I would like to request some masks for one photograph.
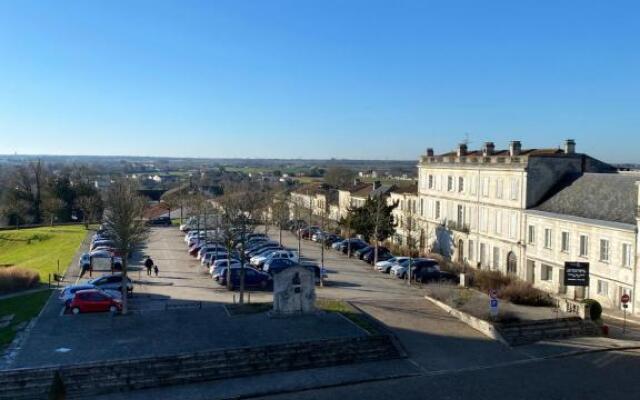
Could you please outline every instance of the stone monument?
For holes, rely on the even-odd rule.
[[[293,266],[282,270],[274,274],[273,279],[273,309],[271,313],[272,316],[288,316],[314,313],[316,296],[315,293],[315,272],[312,267],[300,266]]]

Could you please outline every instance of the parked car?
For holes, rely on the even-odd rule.
[[[251,265],[259,269],[262,267],[265,262],[276,259],[288,259],[296,263],[300,262],[299,261],[297,253],[293,251],[287,250],[277,250],[263,255],[252,257],[250,261]]]
[[[205,254],[211,252],[219,252],[228,250],[221,244],[215,243],[210,243],[212,244],[207,244],[202,246],[198,252],[197,255],[197,259],[200,260],[203,256]]]
[[[416,276],[419,271],[424,268],[434,268],[440,271],[440,267],[437,260],[420,258],[416,259],[412,262],[411,269],[411,274],[412,280]]]
[[[388,259],[393,257],[390,250],[385,247],[379,245],[378,250],[378,261]],[[375,253],[374,248],[375,247],[371,246],[371,250],[362,255],[362,260],[372,265],[375,257]]]
[[[209,272],[213,279],[217,280],[219,274],[222,269],[229,267],[229,264],[233,268],[237,268],[241,267],[240,261],[235,259],[230,260],[228,259],[219,259],[214,262],[209,268]]]
[[[357,249],[360,249],[368,246],[368,244],[360,239],[350,239],[345,241],[341,244],[340,249],[344,255],[348,253],[349,245],[349,241],[350,243],[352,256]]]
[[[91,244],[90,249],[92,251],[100,247],[114,248],[115,244],[112,240],[99,240],[95,241]]]
[[[297,262],[287,259],[279,258],[281,259],[276,259],[267,261],[262,267],[263,272],[267,272],[271,275],[280,271],[283,269],[293,266],[298,265]]]
[[[408,260],[409,257],[393,257],[387,260],[380,261],[375,265],[375,269],[378,271],[385,273],[389,273],[392,267],[392,266],[405,260]]]
[[[391,276],[395,276],[397,278],[404,279],[406,276],[406,274],[408,267],[410,259],[406,258],[405,260],[399,262],[392,266],[390,270],[390,274]]]
[[[332,243],[331,246],[332,249],[337,251],[341,251],[341,247],[344,242],[346,242],[346,240],[344,239],[340,240],[337,240]]]
[[[334,243],[344,240],[343,238],[338,235],[334,234],[330,234],[328,235],[327,235],[324,241],[325,245],[329,246],[333,246]]]
[[[202,264],[204,267],[208,267],[212,265],[215,261],[227,259],[231,257],[233,259],[238,259],[240,258],[238,253],[234,251],[233,250],[230,257],[226,251],[224,252],[212,253],[208,253],[207,256],[206,260],[208,260],[203,264]]]
[[[90,284],[80,284],[76,285],[72,285],[68,286],[61,290],[58,298],[68,309],[75,295],[79,291],[93,289],[99,290],[115,299],[121,299],[121,293],[117,291],[113,290],[103,290],[96,287]]]
[[[310,240],[312,235],[320,231],[320,228],[315,226],[310,226],[312,227],[303,228],[298,231],[298,233],[302,239],[305,239]]]
[[[352,252],[353,256],[361,260],[364,254],[374,248],[368,244],[367,246],[359,248],[354,251],[352,247]]]
[[[283,247],[276,243],[274,243],[263,246],[244,254],[250,259],[252,257],[266,253],[271,251],[283,249],[281,248]]]
[[[459,279],[457,275],[447,271],[442,271],[437,268],[433,267],[426,267],[419,270],[413,277],[416,282],[426,283],[431,282],[444,282],[459,283]]]
[[[90,280],[88,283],[104,290],[108,289],[113,290],[117,290],[121,291],[122,286],[123,282],[123,278],[121,274],[112,274],[110,275],[106,275]],[[133,291],[133,282],[128,276],[126,285],[127,287],[127,291],[130,295]]]
[[[117,312],[122,309],[122,305],[121,301],[110,296],[100,290],[92,289],[77,291],[69,305],[71,312],[75,314],[90,312],[104,312],[108,311],[113,312]]]
[[[271,276],[268,274],[249,267],[244,268],[244,288],[256,288],[265,289],[269,287],[271,283]],[[230,291],[240,287],[240,275],[241,273],[240,268],[231,268],[230,273],[230,280],[228,285],[227,282],[227,278],[226,267],[221,272],[217,282],[223,286],[227,286]]]
[[[172,223],[170,218],[167,216],[162,216],[160,217],[154,218],[147,221],[147,225],[154,226],[171,226]]]

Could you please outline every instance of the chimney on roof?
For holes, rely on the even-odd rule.
[[[484,157],[485,156],[489,156],[493,154],[495,149],[495,146],[493,142],[485,142],[482,149]]]
[[[468,149],[467,144],[463,143],[460,143],[458,146],[457,151],[457,155],[458,157],[462,157],[466,155]]]
[[[565,154],[575,154],[576,147],[576,143],[575,140],[571,139],[567,139],[565,142],[564,149]]]
[[[373,182],[373,190],[375,190],[381,187],[381,182],[378,180],[377,180]]]
[[[353,184],[356,185],[360,184],[361,182],[362,181],[358,178],[354,178]]]
[[[520,154],[522,147],[521,142],[515,140],[510,142],[509,150],[510,152],[510,156],[517,156]]]
[[[434,152],[433,148],[427,148],[426,153],[426,154],[428,157],[432,157],[434,156]]]

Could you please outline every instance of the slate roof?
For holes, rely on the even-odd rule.
[[[414,183],[406,184],[400,184],[394,185],[394,187],[392,191],[393,193],[406,194],[417,194],[417,182],[412,182]]]
[[[636,225],[635,217],[638,207],[638,189],[635,183],[640,181],[640,175],[612,173],[586,173],[569,183],[533,210],[556,213],[597,220],[623,223]]]
[[[353,194],[367,188],[372,188],[372,184],[368,183],[360,182],[345,187],[338,188],[338,190],[347,191]]]
[[[518,155],[519,156],[527,156],[531,157],[540,156],[556,156],[565,154],[564,150],[557,148],[544,148],[542,149],[522,149]],[[468,150],[464,157],[483,157],[483,150]],[[511,152],[507,149],[497,149],[489,156],[509,156]],[[457,151],[452,151],[445,153],[434,156],[436,157],[448,157],[457,156]]]

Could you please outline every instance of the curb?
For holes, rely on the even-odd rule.
[[[604,317],[612,319],[619,321],[625,321],[625,319],[614,315],[603,312],[602,315]],[[638,326],[640,326],[640,321],[635,320],[633,319],[627,318],[626,321],[627,324],[632,324]]]

